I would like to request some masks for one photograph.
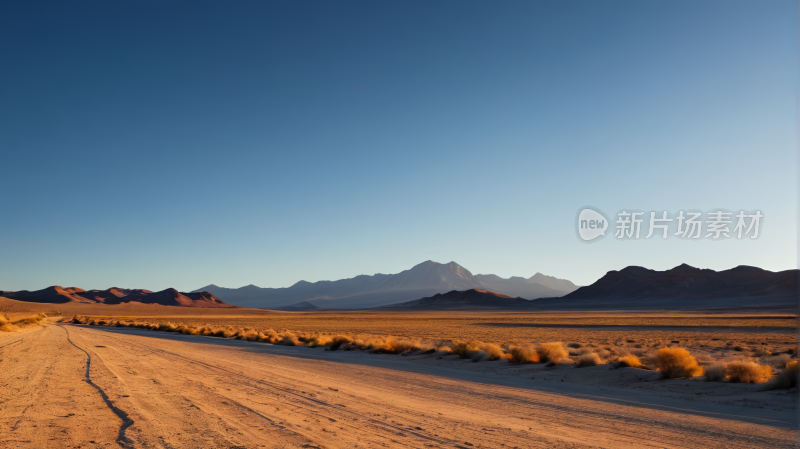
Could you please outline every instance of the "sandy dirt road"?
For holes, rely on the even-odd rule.
[[[118,328],[89,328],[67,325],[50,325],[33,330],[5,335],[0,338],[0,448],[259,448],[455,447],[466,448],[581,448],[588,447],[705,448],[796,447],[796,422],[792,413],[776,414],[745,407],[720,410],[701,404],[648,397],[624,398],[609,388],[593,396],[590,390],[576,390],[565,384],[538,387],[535,382],[457,374],[444,368],[411,366],[400,357],[338,352]]]

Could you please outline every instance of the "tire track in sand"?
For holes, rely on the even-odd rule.
[[[117,441],[120,445],[126,448],[133,448],[133,443],[126,435],[126,430],[135,423],[126,412],[115,406],[103,389],[93,382],[90,375],[91,361],[91,355],[85,350],[73,342],[70,337],[69,331],[63,325],[57,325],[66,332],[68,341],[75,347],[85,353],[87,357],[85,376],[85,381],[97,390],[100,394],[105,403],[122,421],[119,431]]]

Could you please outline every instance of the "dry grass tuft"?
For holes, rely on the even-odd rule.
[[[495,344],[489,343],[485,343],[481,345],[481,353],[484,354],[479,360],[475,360],[475,356],[473,356],[473,361],[494,361],[503,358],[504,352],[502,348]]]
[[[0,317],[0,332],[13,332],[17,331],[21,327],[25,327],[30,326],[37,325],[47,317],[46,313],[41,313],[33,316],[12,321],[5,317]]]
[[[617,359],[617,367],[629,367],[638,368],[644,365],[637,356],[632,354],[627,354]]]
[[[550,343],[545,343],[541,344],[536,348],[541,362],[552,362],[556,364],[566,359],[569,355],[562,342],[552,342]]]
[[[17,327],[11,324],[8,318],[4,317],[5,316],[0,316],[0,332],[13,332],[17,330]]]
[[[457,355],[463,359],[471,359],[475,362],[486,361],[491,361],[498,360],[504,356],[504,350],[495,344],[481,342],[474,340],[466,342],[461,341],[455,342],[452,348],[452,353]]]
[[[704,369],[704,376],[706,381],[713,382],[723,382],[726,378],[726,364],[714,364]]]
[[[763,383],[769,381],[773,376],[771,367],[764,365],[760,365],[756,363],[747,361],[735,361],[728,364],[726,368],[727,377],[730,382],[745,383]]]
[[[595,366],[601,364],[602,362],[601,358],[595,353],[585,353],[579,357],[576,363],[576,367],[582,367]]]
[[[655,363],[656,369],[662,373],[666,378],[691,378],[697,376],[702,375],[703,371],[702,367],[700,367],[695,358],[691,356],[687,350],[682,348],[662,348],[656,353]]]
[[[510,348],[508,352],[508,360],[513,363],[540,363],[540,358],[535,348],[529,346],[525,347],[518,346]]]

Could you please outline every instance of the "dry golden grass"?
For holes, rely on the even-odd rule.
[[[733,351],[734,342],[740,342],[754,348],[767,348],[771,355],[763,357],[761,361],[777,369],[796,357],[792,335],[776,333],[762,334],[701,332],[681,333],[654,331],[596,331],[589,329],[546,328],[525,325],[497,326],[503,320],[520,320],[503,314],[416,314],[364,313],[314,314],[308,313],[261,316],[245,318],[225,316],[170,317],[166,320],[159,318],[156,323],[140,317],[76,316],[75,322],[92,325],[127,326],[145,329],[255,341],[291,346],[324,347],[328,350],[367,350],[378,353],[411,355],[436,352],[440,356],[451,354],[478,362],[503,359],[514,363],[563,362],[571,355],[580,367],[607,360],[615,362],[617,366],[628,366],[647,369],[656,367],[667,377],[690,377],[702,374],[702,369],[694,357],[672,360],[664,355],[678,350],[677,344],[699,352],[703,365],[727,361],[734,357],[741,358],[741,353]],[[573,337],[569,343],[544,343],[553,335]],[[296,324],[298,328],[271,326],[267,324]]]
[[[522,347],[520,346],[510,347],[508,354],[508,360],[513,363],[539,363],[540,359],[538,354],[535,348],[530,346]]]
[[[16,329],[11,325],[7,317],[0,316],[0,332],[12,332]]]
[[[14,332],[25,327],[37,325],[47,317],[45,313],[41,313],[36,315],[14,320],[11,320],[6,317],[0,316],[0,332]]]
[[[416,351],[436,350],[442,355],[453,353],[463,354],[467,359],[492,360],[499,352],[492,348],[485,350],[480,345],[491,344],[502,349],[500,359],[515,360],[512,349],[534,347],[544,342],[562,341],[568,345],[573,360],[588,352],[595,352],[601,359],[617,362],[627,355],[635,355],[643,364],[642,368],[655,367],[656,351],[661,348],[679,345],[697,355],[704,365],[740,359],[743,353],[732,350],[736,345],[765,353],[758,362],[780,370],[789,359],[796,359],[794,333],[784,329],[768,330],[775,327],[790,326],[796,321],[790,316],[745,315],[715,316],[696,314],[602,314],[594,313],[552,314],[492,312],[327,312],[297,313],[254,311],[247,309],[226,310],[216,316],[212,310],[158,306],[154,309],[139,305],[138,307],[92,306],[91,310],[105,314],[88,315],[87,319],[112,323],[117,321],[170,323],[175,326],[174,332],[210,335],[271,343],[329,347],[328,339],[340,336],[354,340],[340,344],[338,349],[363,348],[377,352],[410,354]],[[639,327],[634,326],[679,326],[691,322],[693,330]],[[735,330],[702,330],[703,325],[731,327]],[[736,331],[736,326],[767,326]],[[625,326],[616,331],[613,327],[593,328],[594,325],[611,326]],[[124,315],[131,310],[142,312],[137,315]],[[466,342],[463,347],[456,348],[457,342]],[[471,341],[481,343],[469,347]]]
[[[643,365],[639,358],[635,355],[631,354],[627,354],[622,356],[617,359],[617,365],[620,367],[629,367],[638,368]]]
[[[689,378],[702,375],[703,369],[685,348],[662,348],[657,353],[655,362],[656,368],[659,371],[667,378]]]
[[[590,353],[586,353],[582,355],[578,358],[576,363],[576,367],[584,367],[600,365],[602,362],[601,358],[595,353],[591,352]]]
[[[727,378],[729,382],[744,383],[763,383],[769,381],[773,376],[771,367],[764,365],[760,365],[756,363],[748,361],[735,361],[727,364],[726,369]]]
[[[551,342],[549,343],[542,343],[537,348],[537,352],[541,361],[544,362],[552,362],[557,364],[567,358],[569,354],[562,342]]]

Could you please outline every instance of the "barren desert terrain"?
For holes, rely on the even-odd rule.
[[[689,448],[706,447],[795,447],[797,435],[797,389],[764,391],[759,384],[705,382],[703,378],[664,380],[658,372],[608,364],[578,368],[573,364],[517,364],[502,360],[474,363],[454,355],[424,354],[374,354],[367,351],[339,351],[121,327],[71,325],[63,314],[0,336],[0,448],[66,447],[219,448],[313,448],[392,447],[530,448],[629,447]],[[450,316],[365,314],[274,314],[239,310],[237,315],[198,315],[196,310],[159,308],[147,318],[140,308],[109,309],[112,305],[81,312],[122,312],[124,319],[154,322],[186,322],[236,326],[358,333],[403,333],[420,338],[483,338],[489,341],[551,339],[551,332],[560,333],[563,341],[636,345],[627,340],[672,344],[661,340],[680,335],[693,353],[705,349],[716,358],[733,357],[742,352],[729,349],[728,341],[738,346],[768,340],[772,348],[794,342],[793,316],[708,317],[692,321],[693,328],[653,330],[654,326],[685,326],[685,317],[645,316],[488,316],[467,313]],[[21,308],[11,313],[21,315],[34,311]],[[761,359],[795,357],[784,353]],[[701,348],[705,344],[718,343],[720,347]]]

